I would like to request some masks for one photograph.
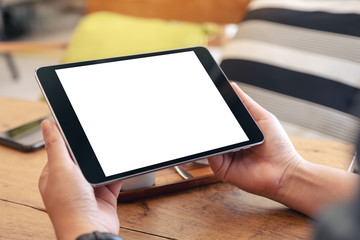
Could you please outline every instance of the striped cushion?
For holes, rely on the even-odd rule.
[[[325,133],[331,128],[336,128],[343,123],[344,128],[350,128],[350,133],[359,126],[360,106],[360,1],[336,0],[252,0],[246,17],[239,25],[239,29],[236,37],[225,46],[221,67],[230,80],[236,81],[241,85],[246,84],[247,89],[254,88],[257,96],[270,93],[273,95],[257,100],[270,110],[275,103],[268,99],[275,95],[282,97],[276,102],[277,106],[274,113],[280,117],[290,115],[285,110],[284,104],[289,104],[289,96],[305,100],[302,104],[315,106],[343,117],[349,118],[341,123],[336,122],[329,126],[323,122],[321,127]],[[317,109],[314,114],[310,116],[303,114],[295,114],[294,119],[286,117],[287,121],[300,121],[304,125],[314,125],[313,128],[320,128],[311,122],[311,118],[315,121],[329,120],[329,115],[316,116]],[[287,107],[294,112],[302,108]],[[266,89],[271,91],[262,91],[260,94],[259,89]],[[354,136],[349,138],[356,139],[356,130]],[[347,136],[343,136],[344,140],[349,140]]]

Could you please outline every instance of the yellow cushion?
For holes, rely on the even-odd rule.
[[[126,16],[115,13],[105,12],[97,12],[84,17],[76,28],[63,59],[63,62],[72,62],[125,55],[164,50],[177,48],[206,45],[208,37],[218,31],[218,27],[213,24],[199,24],[183,22],[168,21],[156,19],[149,19]]]

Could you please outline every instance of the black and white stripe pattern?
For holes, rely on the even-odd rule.
[[[249,6],[249,11],[244,20],[240,23],[238,32],[234,39],[228,43],[224,50],[223,60],[221,66],[227,76],[231,80],[246,84],[247,89],[252,86],[273,91],[272,94],[283,95],[275,114],[286,115],[281,105],[285,104],[290,96],[309,101],[303,104],[319,105],[317,107],[326,106],[351,119],[347,121],[341,119],[344,125],[359,126],[360,106],[360,1],[334,0],[323,0],[319,1],[305,0],[253,0]],[[269,105],[269,101],[262,97],[263,105]],[[309,116],[303,116],[305,125]],[[338,125],[334,123],[334,128]]]
[[[339,13],[360,13],[360,2],[357,0],[252,0],[249,6],[248,5],[249,10],[253,10],[267,8],[271,8],[288,9],[297,11],[308,12],[316,12]]]

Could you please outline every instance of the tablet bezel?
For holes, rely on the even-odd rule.
[[[187,48],[141,54],[73,63],[42,67],[36,70],[36,78],[46,100],[68,146],[70,152],[73,158],[77,163],[88,182],[95,186],[104,184],[121,179],[126,178],[196,160],[219,154],[226,152],[233,151],[259,144],[264,141],[264,137],[261,131],[231,86],[229,81],[207,49],[203,47],[194,47],[192,48]],[[106,177],[83,129],[55,71],[55,70],[74,67],[140,58],[191,51],[195,53],[201,63],[230,109],[248,137],[248,141],[243,142],[176,159],[129,171]]]

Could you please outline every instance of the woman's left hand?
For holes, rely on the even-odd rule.
[[[117,214],[117,198],[123,182],[117,182],[104,186],[93,188],[86,180],[78,167],[71,158],[61,135],[56,125],[51,120],[45,120],[42,124],[42,128],[48,160],[48,161],[41,174],[38,185],[46,209],[54,227],[57,239],[75,239],[82,234],[97,231],[118,234],[119,230],[119,220]]]

